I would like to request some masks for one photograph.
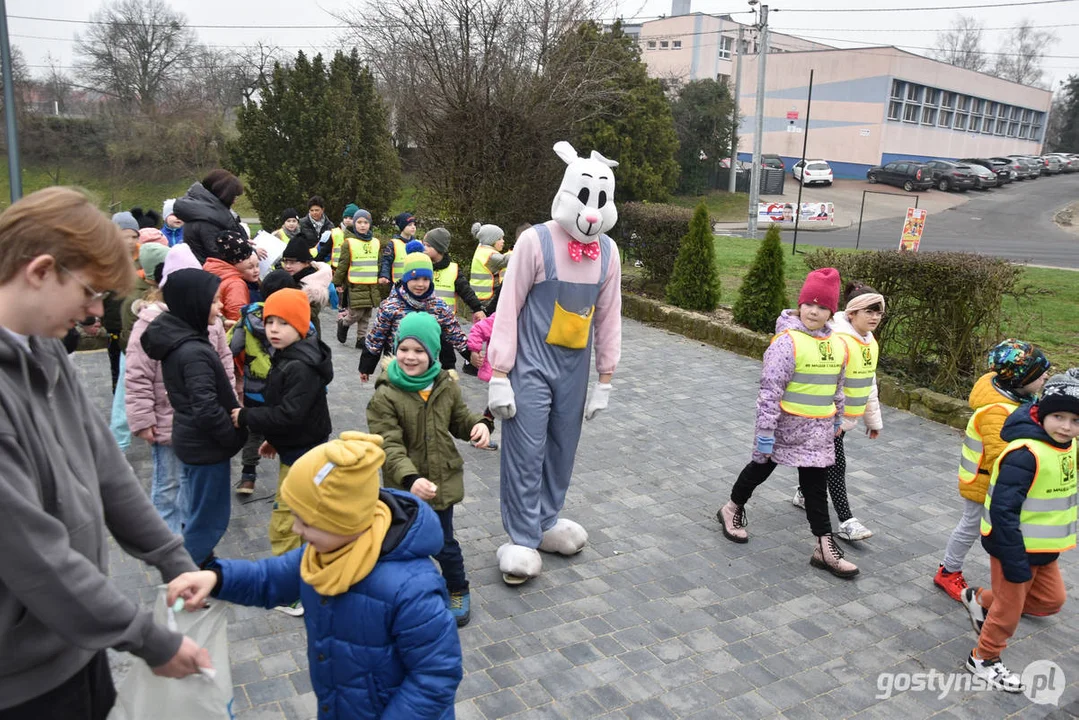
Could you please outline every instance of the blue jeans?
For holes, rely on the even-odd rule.
[[[453,505],[443,510],[436,512],[442,526],[444,543],[442,550],[434,556],[440,567],[449,592],[468,592],[469,586],[464,567],[463,556],[460,545],[454,537],[453,522]]]
[[[119,378],[115,389],[110,420],[110,429],[120,449],[126,452],[131,444],[132,435],[127,422],[125,402],[126,393],[124,380],[126,365],[126,355],[121,353],[119,359]]]
[[[153,505],[170,530],[176,534],[181,534],[186,516],[186,496],[184,498],[182,480],[185,472],[183,463],[177,458],[170,445],[152,443],[153,473],[150,495]]]
[[[184,472],[182,493],[186,499],[187,509],[183,533],[184,545],[194,562],[201,566],[212,556],[215,547],[227,529],[231,512],[231,487],[230,462],[226,460],[220,463],[208,465],[195,465],[183,464]]]

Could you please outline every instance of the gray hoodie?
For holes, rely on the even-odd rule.
[[[109,647],[133,653],[153,667],[167,662],[178,649],[183,637],[153,623],[150,611],[140,608],[135,597],[113,584],[107,576],[108,549],[105,532],[109,532],[127,553],[159,569],[166,581],[195,567],[182,545],[182,538],[171,533],[159,517],[112,437],[100,412],[92,406],[59,339],[30,338],[31,356],[6,330],[0,330],[0,550],[0,709],[13,707],[57,687],[87,664],[96,652]]]

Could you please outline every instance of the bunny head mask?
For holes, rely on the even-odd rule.
[[[561,141],[554,145],[555,152],[567,165],[561,186],[552,204],[551,217],[572,237],[582,243],[595,243],[601,234],[613,227],[618,217],[614,202],[615,181],[612,169],[619,164],[594,151],[589,158],[579,157],[576,150],[567,142]]]

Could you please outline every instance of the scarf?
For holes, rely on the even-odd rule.
[[[373,236],[373,231],[371,226],[369,224],[369,228],[367,232],[362,234],[357,232],[354,228],[350,228],[349,231],[350,233],[359,239],[366,241],[370,241]]]
[[[428,300],[432,295],[434,291],[434,284],[431,283],[427,292],[422,296],[415,296],[409,291],[405,282],[400,282],[397,288],[397,293],[401,300],[413,309],[422,311],[427,309]]]
[[[386,370],[389,381],[395,386],[407,392],[418,392],[432,385],[441,371],[441,366],[438,359],[433,359],[427,371],[418,376],[410,376],[406,374],[395,359],[389,363]]]
[[[370,574],[380,556],[382,545],[391,523],[392,514],[387,504],[377,501],[371,526],[354,541],[335,551],[328,553],[319,553],[310,543],[306,546],[301,562],[301,578],[321,595],[334,596],[343,594]]]

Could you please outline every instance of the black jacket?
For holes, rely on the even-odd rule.
[[[482,303],[471,288],[469,281],[459,267],[459,271],[455,283],[455,291],[457,295],[461,300],[473,313],[481,311],[485,308]],[[433,270],[438,271],[446,268],[452,261],[447,252],[440,261],[433,264]]]
[[[329,218],[327,214],[323,216],[324,222],[321,231],[316,230],[309,214],[302,217],[299,221],[299,229],[298,233],[304,240],[309,248],[315,248],[320,242],[322,233],[331,231],[336,227]],[[332,243],[327,243],[325,247],[320,248],[318,255],[314,259],[323,262],[328,262],[332,253]]]
[[[174,205],[174,214],[185,223],[184,227],[183,240],[191,249],[197,260],[202,264],[210,257],[220,257],[217,251],[216,237],[223,230],[233,230],[243,233],[239,220],[230,209],[200,183],[195,183],[190,187],[185,196],[177,199]]]
[[[174,414],[172,448],[182,462],[192,465],[209,465],[228,460],[242,448],[247,438],[247,431],[233,427],[230,412],[239,405],[218,353],[209,340],[206,322],[214,293],[220,281],[214,276],[199,270],[180,270],[169,277],[165,298],[171,310],[163,313],[147,327],[141,339],[141,344],[149,357],[162,363],[163,379]]]
[[[332,431],[326,387],[333,380],[333,368],[330,348],[316,337],[310,336],[273,353],[272,368],[267,378],[263,406],[242,409],[239,416],[239,424],[262,434],[278,453],[283,464],[290,465],[310,449],[327,441]]]
[[[1059,553],[1027,553],[1019,526],[1020,511],[1037,472],[1036,457],[1024,447],[1001,455],[998,475],[990,506],[992,529],[991,534],[982,537],[982,544],[987,553],[1000,560],[1006,580],[1013,583],[1024,583],[1032,578],[1030,567],[1049,564],[1058,558]],[[1007,442],[1023,439],[1035,439],[1062,449],[1068,447],[1053,440],[1032,416],[1032,404],[1028,403],[1019,407],[1009,416],[1001,430],[1001,438]]]

